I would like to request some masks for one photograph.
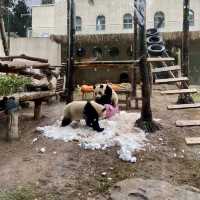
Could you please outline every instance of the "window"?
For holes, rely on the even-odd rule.
[[[98,16],[96,20],[96,30],[98,31],[105,30],[105,16],[101,15],[102,16]]]
[[[133,18],[131,14],[125,14],[123,18],[123,28],[126,29],[132,29],[133,23]]]
[[[194,26],[194,11],[190,9],[189,12],[189,26]]]
[[[103,55],[102,49],[99,47],[94,47],[92,53],[95,58],[101,58]]]
[[[110,48],[110,52],[109,52],[111,57],[117,57],[119,54],[119,49],[116,47],[112,47]]]
[[[159,11],[160,12],[156,12],[154,16],[154,28],[164,28],[165,24],[165,16],[163,12]]]
[[[77,16],[76,19],[76,31],[81,31],[82,29],[82,22],[81,17]]]

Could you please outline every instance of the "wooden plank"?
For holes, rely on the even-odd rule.
[[[176,122],[176,126],[179,127],[195,126],[200,126],[200,120],[179,120],[177,121]]]
[[[178,78],[173,78],[163,79],[159,79],[155,80],[156,85],[157,84],[168,83],[179,82],[186,81],[190,80],[186,77],[182,77]]]
[[[170,61],[174,61],[175,59],[171,57],[149,57],[151,58],[147,58],[147,62],[159,62]]]
[[[153,74],[154,73],[165,72],[170,71],[181,70],[181,67],[178,65],[173,65],[175,66],[164,67],[156,68],[152,69]]]
[[[167,106],[168,110],[183,109],[198,108],[200,108],[200,103],[196,103],[194,104],[184,104],[170,105]]]
[[[75,65],[85,65],[100,64],[109,64],[107,65],[112,64],[132,64],[137,63],[140,61],[138,60],[123,60],[117,61],[118,60],[114,61],[87,61],[79,62],[75,62]]]
[[[195,93],[197,93],[197,89],[181,89],[179,90],[173,90],[161,91],[162,96],[163,95],[166,94],[167,95],[180,94]]]
[[[189,145],[194,145],[197,144],[195,145],[200,144],[200,137],[186,137],[185,140],[186,144]]]

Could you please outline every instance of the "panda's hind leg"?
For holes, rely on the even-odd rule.
[[[66,118],[65,116],[62,120],[61,127],[67,126],[68,125],[72,122],[70,118]]]

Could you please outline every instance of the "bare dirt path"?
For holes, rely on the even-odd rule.
[[[177,97],[172,97],[160,96],[158,91],[154,91],[152,102],[153,112],[154,118],[161,118],[162,130],[148,136],[149,142],[145,151],[141,151],[137,153],[138,160],[136,164],[132,164],[125,162],[119,160],[116,154],[115,148],[109,149],[105,151],[94,151],[81,149],[76,142],[66,143],[62,141],[55,141],[45,138],[35,131],[36,126],[42,126],[51,124],[58,120],[62,114],[64,104],[62,103],[43,106],[43,113],[44,117],[38,122],[33,121],[30,113],[31,109],[27,109],[23,110],[23,116],[21,120],[20,127],[22,134],[21,140],[13,143],[7,143],[4,141],[0,141],[0,188],[9,190],[17,187],[30,185],[38,194],[38,199],[51,200],[71,200],[81,199],[85,200],[98,199],[109,199],[108,189],[115,183],[130,177],[154,179],[164,180],[176,185],[181,185],[186,184],[200,188],[200,145],[192,146],[186,146],[184,139],[185,136],[200,136],[199,127],[187,128],[178,128],[174,125],[176,120],[181,119],[199,119],[200,113],[200,109],[196,109],[175,111],[168,111],[166,108],[167,105],[176,101]],[[47,148],[44,154],[38,152],[43,147]],[[38,141],[32,145],[32,141],[35,137],[39,137]],[[102,172],[106,172],[106,175],[102,176]]]

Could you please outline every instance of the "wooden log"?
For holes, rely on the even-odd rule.
[[[186,137],[185,140],[186,144],[189,145],[195,145],[200,144],[200,137]]]
[[[170,105],[167,106],[168,110],[183,109],[198,108],[200,108],[200,103],[196,103],[194,104],[184,104]]]
[[[39,120],[41,116],[41,109],[42,101],[41,100],[38,100],[34,101],[35,106],[34,107],[34,120]]]
[[[166,95],[181,94],[186,94],[193,93],[197,93],[197,89],[182,89],[178,90],[173,90],[161,91],[162,96],[163,95],[166,94]]]
[[[176,122],[176,126],[179,127],[195,126],[200,126],[200,120],[179,120],[177,121]]]
[[[43,63],[48,63],[48,59],[45,59],[36,57],[28,56],[24,54],[22,54],[18,56],[10,56],[0,57],[0,60],[5,61],[12,61],[14,59],[20,58],[25,59],[31,61],[35,61]]]
[[[19,139],[19,134],[18,123],[19,119],[18,121],[19,116],[18,112],[9,112],[8,115],[8,127],[7,140],[12,141],[10,140]]]

